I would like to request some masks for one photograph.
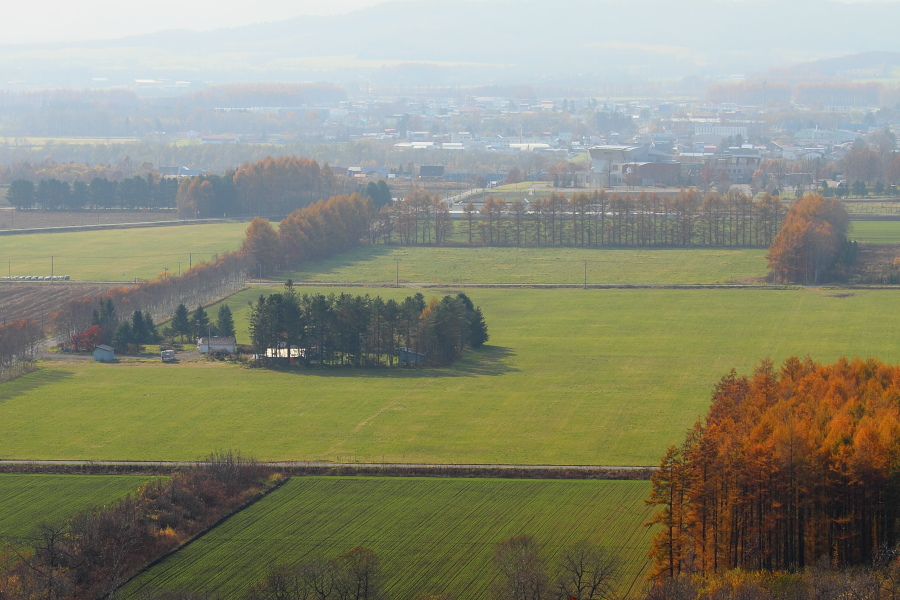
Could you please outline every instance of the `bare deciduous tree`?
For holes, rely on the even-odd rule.
[[[559,597],[563,599],[576,598],[580,600],[600,600],[615,597],[614,585],[619,571],[619,566],[615,556],[600,546],[585,540],[570,546],[562,552],[556,580],[556,588]]]
[[[526,535],[520,535],[499,543],[495,553],[494,561],[502,573],[502,577],[494,589],[495,596],[501,600],[541,600],[550,596],[551,585],[545,564],[539,554],[539,548],[534,539]]]

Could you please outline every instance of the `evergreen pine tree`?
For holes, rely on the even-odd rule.
[[[199,305],[192,314],[191,317],[191,327],[195,338],[199,338],[210,334],[210,322],[207,314],[201,305]]]
[[[141,311],[134,311],[131,324],[132,338],[132,343],[136,345],[139,353],[142,344],[146,343],[147,334],[147,330],[143,315]]]
[[[177,307],[172,319],[170,327],[173,336],[177,335],[183,340],[184,336],[189,336],[192,331],[192,327],[188,311],[185,305],[182,303]]]
[[[217,313],[216,328],[218,336],[231,337],[235,337],[235,329],[232,312],[226,304],[221,304]]]
[[[123,352],[127,351],[129,345],[133,343],[133,336],[132,327],[130,323],[126,321],[120,324],[116,329],[112,339],[114,347],[121,350]]]
[[[144,326],[146,334],[145,337],[145,343],[151,344],[160,341],[160,337],[158,333],[152,317],[149,312],[145,312],[143,316]]]
[[[489,338],[487,327],[481,309],[476,306],[470,315],[469,322],[469,345],[473,348],[477,348],[482,347]]]

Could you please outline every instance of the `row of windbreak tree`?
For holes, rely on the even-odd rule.
[[[176,200],[179,215],[185,218],[200,218],[230,216],[282,216],[326,198],[346,192],[350,183],[345,177],[337,177],[326,164],[321,166],[314,160],[292,156],[275,158],[269,157],[259,161],[245,163],[235,170],[228,171],[223,176],[207,175],[183,179],[179,185]]]
[[[244,287],[248,266],[247,258],[241,252],[231,252],[222,256],[215,262],[196,265],[181,275],[111,289],[98,296],[85,297],[67,302],[62,308],[52,314],[51,321],[56,335],[68,340],[94,325],[98,303],[103,305],[110,301],[121,315],[133,315],[137,310],[154,320],[166,319],[174,313],[179,304],[195,306],[211,303]]]
[[[211,454],[192,468],[182,469],[167,477],[156,477],[123,499],[79,513],[63,523],[42,523],[28,541],[5,540],[0,547],[0,596],[5,600],[90,600],[116,597],[119,588],[147,566],[184,545],[228,515],[233,513],[261,495],[279,480],[272,469],[231,451]]]
[[[821,561],[837,567],[870,564],[883,550],[896,548],[900,538],[900,404],[900,368],[873,360],[842,359],[830,366],[790,357],[779,370],[765,359],[750,377],[730,373],[716,385],[709,414],[689,431],[683,445],[670,447],[653,479],[650,503],[659,506],[653,522],[659,525],[651,549],[656,575],[669,577],[695,572],[721,572],[733,569],[756,570],[797,570]]]
[[[213,262],[196,265],[181,275],[110,289],[98,297],[86,297],[70,301],[51,316],[54,331],[65,340],[70,340],[95,325],[97,308],[112,303],[120,314],[133,315],[137,310],[152,320],[161,320],[173,316],[180,305],[191,306],[207,305],[243,288],[248,274],[268,273],[280,268],[300,266],[304,261],[324,257],[350,249],[363,241],[372,210],[370,199],[355,194],[350,196],[337,196],[294,212],[280,223],[278,232],[264,219],[254,219],[248,228],[243,246],[239,251],[226,253]]]
[[[365,238],[373,213],[371,198],[355,194],[330,197],[327,201],[321,201],[293,212],[278,224],[277,232],[268,220],[261,218],[254,218],[248,227],[242,249],[252,262],[252,273],[258,276],[272,273],[282,269],[296,268],[308,261],[322,258],[346,251],[362,243]]]
[[[118,180],[95,177],[88,183],[78,180],[71,183],[63,179],[51,177],[34,181],[23,178],[12,181],[7,195],[9,203],[19,209],[76,210],[104,208],[146,209],[177,208],[181,218],[200,218],[269,215],[285,215],[325,198],[346,192],[351,184],[345,177],[337,177],[326,164],[321,166],[314,160],[296,157],[267,158],[259,161],[248,162],[221,175],[204,175],[179,179],[159,176],[155,173]]]
[[[8,202],[17,209],[70,210],[103,209],[119,208],[124,209],[162,209],[175,207],[179,183],[177,179],[161,177],[156,174],[149,174],[145,177],[136,176],[118,181],[110,179],[95,177],[88,183],[77,181],[70,183],[56,178],[42,179],[35,185],[31,180],[18,179],[11,182],[7,195]]]
[[[420,292],[400,302],[367,296],[307,294],[298,295],[289,280],[284,292],[261,297],[252,305],[249,326],[252,343],[261,360],[274,363],[298,360],[307,364],[369,366],[393,365],[399,363],[397,350],[401,347],[420,356],[404,362],[447,365],[453,362],[466,347],[481,347],[488,339],[487,328],[481,312],[464,293],[427,302]],[[294,348],[298,349],[292,358],[290,350]]]
[[[38,343],[42,338],[41,326],[35,321],[28,318],[0,324],[0,382],[27,372],[29,366],[33,364],[38,347]]]
[[[581,192],[568,197],[559,192],[542,199],[506,201],[488,196],[480,207],[471,202],[464,206],[460,228],[464,243],[493,246],[659,246],[768,247],[779,230],[785,211],[780,199],[767,194],[755,199],[737,190],[721,194],[714,191],[704,194],[695,188],[682,190],[676,195],[652,193],[627,194],[609,193],[603,190],[591,193]],[[382,209],[372,226],[371,241],[410,245],[446,243],[453,231],[449,209],[443,200],[418,189],[402,201]]]

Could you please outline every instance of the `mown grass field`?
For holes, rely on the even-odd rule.
[[[152,478],[145,476],[67,475],[0,474],[0,546],[5,541],[29,536],[40,523],[59,524],[81,511],[110,502],[125,496]]]
[[[862,243],[879,244],[896,244],[900,243],[900,221],[852,221],[850,229],[848,233],[848,238]]]
[[[385,595],[393,600],[413,600],[427,594],[445,594],[447,598],[490,599],[489,589],[498,574],[491,561],[497,542],[522,534],[530,535],[543,546],[544,557],[551,563],[561,548],[584,539],[603,545],[622,561],[618,588],[624,597],[635,596],[644,585],[648,563],[646,555],[652,531],[642,526],[652,512],[642,503],[649,491],[649,482],[379,478],[292,478],[286,485],[147,572],[123,590],[124,598],[136,598],[149,589],[186,589],[226,600],[243,599],[247,590],[277,564],[301,562],[317,556],[331,557],[362,545],[373,550],[381,560]]]
[[[0,275],[46,276],[51,274],[51,256],[55,275],[67,275],[76,280],[129,281],[155,278],[168,267],[168,274],[177,275],[179,269],[186,271],[191,261],[195,264],[211,260],[215,254],[237,249],[242,243],[247,223],[231,223],[192,225],[63,233],[28,234],[0,237]]]
[[[553,284],[584,284],[586,267],[588,284],[710,284],[743,283],[761,280],[766,274],[765,250],[747,249],[698,249],[676,250],[549,248],[496,248],[478,247],[450,248],[366,246],[282,276],[296,281],[339,283],[357,282],[395,284],[399,273],[400,282],[457,284],[480,283]]]
[[[878,357],[887,362],[899,361],[897,290],[837,290],[824,288],[787,290],[753,289],[608,289],[469,289],[468,294],[482,309],[492,337],[486,346],[446,369],[386,369],[320,368],[278,372],[205,362],[164,365],[158,362],[101,364],[84,361],[45,363],[43,370],[0,386],[0,458],[194,459],[215,448],[233,447],[263,459],[321,459],[330,461],[646,465],[657,464],[667,445],[681,441],[687,428],[706,410],[713,385],[732,368],[748,374],[762,357],[809,356],[823,362],[846,356]],[[261,292],[254,288],[228,299],[245,327],[247,303]],[[369,292],[400,298],[415,290],[385,288]],[[299,292],[330,292],[327,288],[301,288]],[[343,288],[354,294],[367,290]],[[241,331],[238,342],[249,341]],[[443,291],[426,289],[427,296]]]

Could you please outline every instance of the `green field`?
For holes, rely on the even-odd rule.
[[[544,557],[551,562],[561,547],[586,539],[603,545],[621,559],[620,591],[623,596],[636,595],[645,584],[651,530],[641,526],[652,512],[642,503],[649,490],[648,482],[378,478],[294,478],[278,491],[239,514],[138,578],[122,591],[125,598],[139,597],[147,589],[187,589],[225,600],[238,599],[273,566],[282,563],[298,563],[312,556],[333,556],[361,545],[372,549],[382,561],[386,596],[394,600],[412,600],[427,594],[445,594],[451,598],[489,599],[488,589],[498,573],[491,560],[497,542],[525,533],[543,545]]]
[[[900,221],[852,221],[850,230],[848,233],[848,238],[862,243],[879,244],[900,244]]]
[[[400,282],[456,284],[475,283],[555,284],[583,284],[586,276],[588,284],[719,284],[756,282],[767,274],[765,250],[731,249],[658,249],[502,248],[473,247],[460,248],[364,246],[333,259],[321,261],[305,269],[284,275],[282,279],[291,278],[295,281],[339,283],[357,282],[394,284],[399,274]]]
[[[69,275],[76,280],[131,281],[135,279],[154,279],[167,268],[171,276],[187,270],[190,263],[196,264],[210,260],[217,254],[240,248],[247,223],[222,223],[62,233],[47,233],[7,236],[0,236],[0,276],[46,276],[51,274],[51,257],[54,275]]]
[[[133,491],[151,478],[144,476],[67,475],[0,474],[0,546],[5,541],[29,535],[41,523],[58,524],[81,511],[113,501]]]
[[[874,356],[891,363],[899,361],[897,290],[835,290],[822,288],[786,290],[756,289],[620,289],[598,290],[497,289],[467,290],[474,303],[482,308],[491,336],[488,346],[445,369],[386,369],[323,368],[276,372],[208,362],[163,365],[159,362],[104,364],[82,361],[45,363],[43,370],[0,385],[0,458],[194,459],[215,448],[233,447],[263,459],[321,459],[330,461],[656,465],[667,445],[680,441],[688,427],[706,410],[713,385],[732,368],[747,373],[766,355],[778,361],[795,354],[829,362],[842,355]],[[232,297],[239,323],[246,323],[246,303],[261,292],[257,288]],[[399,298],[411,291],[387,288],[371,292]]]

